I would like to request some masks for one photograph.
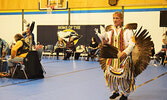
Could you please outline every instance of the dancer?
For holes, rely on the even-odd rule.
[[[100,37],[102,38],[102,42],[103,44],[100,51],[100,57],[99,61],[101,65],[101,66],[105,73],[105,77],[107,86],[111,89],[113,93],[110,97],[110,99],[114,99],[120,96],[120,90],[122,90],[122,95],[119,100],[128,100],[128,95],[129,97],[130,92],[135,90],[135,77],[143,71],[149,63],[150,59],[149,55],[151,51],[151,47],[153,43],[150,40],[152,39],[149,37],[147,37],[147,30],[142,31],[140,35],[141,27],[140,29],[137,34],[138,35],[134,35],[133,29],[137,29],[137,24],[134,24],[136,23],[126,25],[124,29],[123,24],[123,16],[121,12],[116,12],[113,14],[113,18],[114,26],[107,27],[108,32],[104,33],[107,35],[101,35],[104,36],[108,36],[106,37]],[[119,84],[120,86],[121,89],[119,89]]]
[[[23,37],[24,35],[25,41],[29,46],[30,46],[31,50],[35,47],[34,34],[32,32],[34,28],[35,24],[35,22],[32,22],[30,26],[30,24],[26,25],[27,26],[27,30],[23,32],[22,33]],[[27,23],[27,22],[26,21],[26,23]]]

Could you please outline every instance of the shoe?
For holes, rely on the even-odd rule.
[[[88,57],[87,59],[86,57],[85,61],[89,61]]]
[[[91,60],[94,61],[94,57],[91,57]]]
[[[113,99],[116,99],[119,95],[119,93],[114,92],[112,96],[108,97],[112,100]]]
[[[128,97],[123,95],[123,93],[119,100],[128,100]]]
[[[62,60],[67,60],[67,58],[65,58]]]
[[[7,78],[12,78],[12,75],[10,74],[5,77]]]

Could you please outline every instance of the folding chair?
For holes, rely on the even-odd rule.
[[[45,55],[45,56],[48,55],[49,57],[47,58],[50,58],[51,54],[52,55],[54,47],[52,46],[54,45],[49,45],[45,46],[45,48],[42,54],[42,56]]]
[[[25,78],[28,79],[28,77],[25,71],[25,64],[24,66],[23,62],[16,62],[16,65],[13,72],[11,77],[13,78],[17,68],[18,68],[22,71],[23,71]]]
[[[165,55],[165,59],[164,60],[163,65],[164,67],[167,62],[167,55]]]

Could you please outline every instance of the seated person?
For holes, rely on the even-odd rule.
[[[166,48],[162,48],[160,52],[159,52],[155,55],[156,57],[156,59],[159,63],[160,61],[161,60],[162,60],[161,64],[162,66],[165,59],[166,52]]]
[[[158,62],[161,58],[162,59],[162,63],[161,63],[162,65],[165,59],[166,52],[167,48],[167,30],[166,33],[163,34],[163,38],[162,41],[163,43],[161,51],[156,54],[157,60]]]
[[[10,71],[11,75],[12,74],[14,69],[15,63],[23,61],[23,60],[27,55],[29,51],[29,49],[30,49],[28,44],[24,41],[24,37],[20,34],[16,34],[14,37],[14,38],[16,42],[16,43],[12,49],[11,50],[11,55],[9,59],[8,60],[8,64]]]
[[[76,51],[76,50],[73,39],[74,38],[70,37],[68,42],[64,40],[66,44],[65,53],[64,60],[70,59],[69,58],[74,51]]]
[[[4,58],[6,55],[8,48],[8,44],[4,39],[0,38],[0,58]]]
[[[16,44],[12,42],[9,46],[8,55],[11,55],[11,50],[14,46]]]
[[[154,57],[155,53],[155,51],[154,44],[151,48],[151,57]]]
[[[167,48],[167,30],[166,33],[163,34],[163,38],[162,41],[163,43],[162,48]]]
[[[0,69],[1,67],[0,71],[2,72],[6,72],[7,71],[6,68],[3,68],[7,66],[6,63],[6,58],[5,57],[8,52],[8,44],[4,39],[0,38]],[[5,63],[4,61],[5,59]],[[4,66],[4,64],[5,64],[5,65]]]
[[[86,49],[84,45],[79,45],[76,47],[75,56],[75,60],[78,60],[80,56],[81,53],[86,53]]]
[[[88,48],[88,55],[86,59],[86,61],[89,61],[89,57],[93,58],[92,59],[92,61],[95,56],[96,51],[99,47],[98,48],[98,43],[97,43],[95,38],[93,37],[92,36],[91,41]]]
[[[56,46],[56,50],[55,50],[57,57],[58,60],[59,58],[59,52],[63,52],[64,54],[65,45],[62,38],[60,38],[57,42],[55,46]]]
[[[33,46],[34,47],[35,46],[34,35],[30,30],[29,26],[26,31],[21,34],[24,36],[25,40],[25,42],[30,46],[31,50]]]

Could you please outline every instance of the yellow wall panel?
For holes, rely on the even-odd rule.
[[[108,0],[69,0],[69,7],[71,8],[75,8],[79,7],[78,8],[86,7],[90,8],[88,7],[112,7],[108,4]],[[117,6],[153,6],[151,5],[158,6],[167,5],[167,0],[118,0],[118,2]]]
[[[18,9],[38,9],[39,4],[38,6],[38,4],[39,0],[0,0],[0,10],[15,9],[13,10]]]
[[[69,7],[72,8],[78,8],[76,7],[81,8],[83,7],[84,8],[99,7],[110,7],[109,3],[108,5],[108,0],[69,0]]]
[[[32,9],[36,10],[39,9],[39,0],[0,0],[0,10],[11,9]],[[98,7],[96,8],[103,7],[112,7],[108,4],[108,0],[68,0],[69,4],[69,7],[72,8],[93,8],[91,7],[95,8]],[[117,6],[153,6],[151,5],[158,6],[167,5],[167,0],[119,0]],[[48,0],[42,0],[45,2]]]
[[[46,6],[48,3],[48,1],[46,0],[41,0],[40,4],[41,8],[46,8]]]
[[[118,5],[119,6],[152,6],[153,5],[158,6],[162,5],[160,6],[165,5],[167,5],[167,0],[119,0]]]

